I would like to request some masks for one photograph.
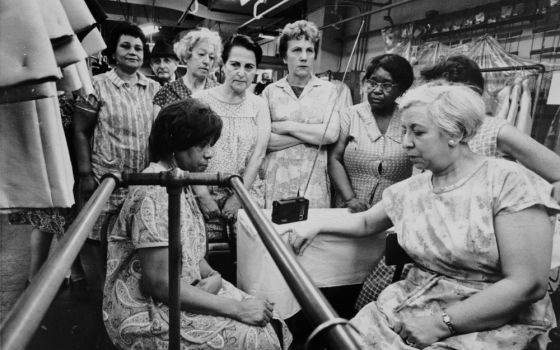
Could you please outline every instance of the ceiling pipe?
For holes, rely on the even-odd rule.
[[[343,23],[357,19],[376,13],[389,10],[393,8],[401,6],[405,4],[410,3],[417,0],[403,0],[403,1],[380,8],[362,13],[358,15],[326,25],[323,26],[318,29],[323,29],[336,26]]]
[[[266,10],[260,14],[257,15],[257,6],[265,2],[265,0],[259,0],[254,4],[253,13],[253,18],[239,26],[238,29],[242,28],[253,22],[253,21],[261,19],[263,16],[279,7],[292,0],[284,0],[277,4]]]

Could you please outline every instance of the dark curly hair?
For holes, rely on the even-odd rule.
[[[452,82],[462,83],[469,86],[478,93],[482,95],[484,88],[484,79],[477,63],[464,55],[458,55],[456,56],[451,56],[431,67],[425,69],[421,72],[421,76],[427,81],[442,79]]]
[[[144,55],[144,62],[147,62],[149,59],[149,50],[147,44],[147,40],[144,34],[140,28],[136,25],[132,24],[128,22],[120,22],[111,30],[109,38],[107,42],[107,47],[103,53],[109,58],[109,63],[114,64],[115,62],[113,55],[115,53],[119,40],[122,35],[127,35],[131,36],[135,38],[139,38],[142,42]]]
[[[262,58],[262,50],[260,46],[253,39],[248,36],[240,34],[235,34],[226,41],[224,45],[221,58],[223,63],[227,62],[232,48],[237,46],[242,47],[248,50],[254,52],[257,66],[261,62]]]
[[[195,99],[189,98],[167,105],[160,111],[152,127],[149,140],[150,160],[154,162],[171,159],[175,152],[186,150],[194,146],[213,144],[219,139],[223,124],[221,118],[207,105]]]
[[[394,54],[384,54],[372,58],[366,68],[366,71],[363,80],[364,82],[372,76],[378,68],[382,68],[390,74],[394,82],[399,85],[402,92],[408,90],[414,81],[414,76],[413,69],[409,62],[404,57]]]

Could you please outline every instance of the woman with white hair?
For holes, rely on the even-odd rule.
[[[308,221],[293,225],[286,232],[295,252],[300,253],[318,233],[325,232],[357,237],[380,233],[394,226],[400,244],[415,262],[406,278],[387,287],[376,301],[365,306],[351,321],[362,334],[366,349],[511,349],[544,348],[544,333],[555,325],[555,317],[546,289],[552,242],[552,226],[548,216],[560,211],[558,204],[538,190],[521,166],[510,161],[485,157],[473,153],[467,145],[484,119],[485,106],[480,96],[466,86],[434,86],[426,85],[413,90],[404,96],[398,109],[402,119],[403,145],[415,167],[426,171],[385,189],[382,201],[367,211],[316,222]]]
[[[187,71],[183,77],[162,87],[155,96],[153,101],[156,116],[160,109],[171,103],[187,98],[196,92],[216,86],[216,83],[209,76],[213,71],[218,61],[222,51],[222,42],[218,33],[206,28],[199,28],[189,32],[174,44],[174,51],[182,64],[186,65]]]

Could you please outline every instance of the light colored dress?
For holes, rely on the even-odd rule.
[[[298,98],[285,78],[267,86],[262,94],[268,105],[272,122],[285,121],[292,121],[311,124],[325,124],[331,114],[346,106],[344,100],[339,98],[335,85],[313,76],[307,84]],[[270,152],[265,160],[266,172],[265,208],[272,208],[272,201],[296,196],[299,188],[301,196],[309,176],[318,146],[307,144],[300,144],[278,151]],[[327,171],[327,158],[326,147],[323,146],[314,169],[306,195],[310,208],[330,208],[330,183]]]
[[[139,73],[137,83],[131,86],[117,75],[115,69],[111,71],[95,76],[93,81],[96,97],[100,103],[100,107],[92,141],[91,167],[95,178],[98,182],[104,174],[113,172],[120,173],[124,171],[129,172],[140,172],[149,165],[148,141],[154,119],[152,100],[159,88],[159,84]],[[102,231],[107,224],[107,220],[113,220],[124,200],[128,190],[124,188],[119,188],[114,191],[88,238],[100,241]]]
[[[383,191],[391,185],[412,176],[412,165],[401,143],[401,119],[399,115],[393,115],[384,135],[379,129],[369,103],[364,102],[340,111],[341,137],[348,136],[348,143],[344,151],[343,162],[346,173],[357,198],[373,205],[381,200]],[[383,258],[366,279],[358,297],[356,304],[358,310],[371,301],[376,300],[379,294],[391,281],[395,268],[386,265]],[[343,207],[344,201],[338,192],[335,196],[335,207]]]
[[[405,279],[390,285],[381,293],[377,301],[366,305],[351,321],[364,335],[365,342],[364,349],[412,349],[391,329],[396,321],[409,317],[424,316],[434,314],[485,289],[502,278],[499,253],[494,228],[494,218],[499,215],[517,212],[536,205],[541,205],[548,209],[550,214],[560,211],[560,207],[549,197],[543,196],[544,191],[537,190],[520,165],[506,160],[488,158],[474,173],[445,188],[433,189],[430,172],[419,174],[392,186],[384,192],[382,203],[395,228],[399,242],[415,263]],[[497,329],[453,336],[436,343],[425,349],[497,349],[522,350],[535,338],[556,325],[555,316],[547,294],[543,299],[526,307],[515,320]]]
[[[257,120],[261,118],[270,118],[268,109],[263,98],[247,92],[244,99],[238,103],[231,103],[223,100],[217,93],[216,88],[196,92],[192,97],[208,104],[214,112],[220,116],[223,122],[223,127],[220,137],[214,146],[215,153],[213,158],[209,161],[207,172],[217,172],[238,174],[243,176],[246,167],[255,149],[258,135]],[[260,206],[264,207],[264,182],[258,174],[249,191],[252,196]],[[218,201],[229,193],[225,187],[209,186],[212,195]]]
[[[106,278],[103,303],[103,319],[108,333],[113,343],[120,349],[168,349],[169,310],[167,305],[156,301],[142,293],[142,272],[138,253],[139,249],[159,247],[168,248],[168,198],[165,187],[155,186],[132,187],[109,238]],[[271,324],[264,327],[251,326],[226,317],[203,315],[181,311],[181,346],[191,349],[280,349],[279,341]],[[186,188],[181,200],[182,281],[188,284],[201,277],[199,263],[204,258],[206,242],[203,219],[190,188]],[[224,280],[223,286],[218,295],[240,301],[251,297]],[[283,343],[287,349],[291,341],[291,335],[282,321]],[[158,172],[167,170],[160,165],[152,163],[144,172]]]

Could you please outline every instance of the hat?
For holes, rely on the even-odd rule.
[[[152,58],[157,57],[170,57],[178,60],[173,50],[173,46],[169,43],[163,40],[157,40],[150,54],[151,59]]]

